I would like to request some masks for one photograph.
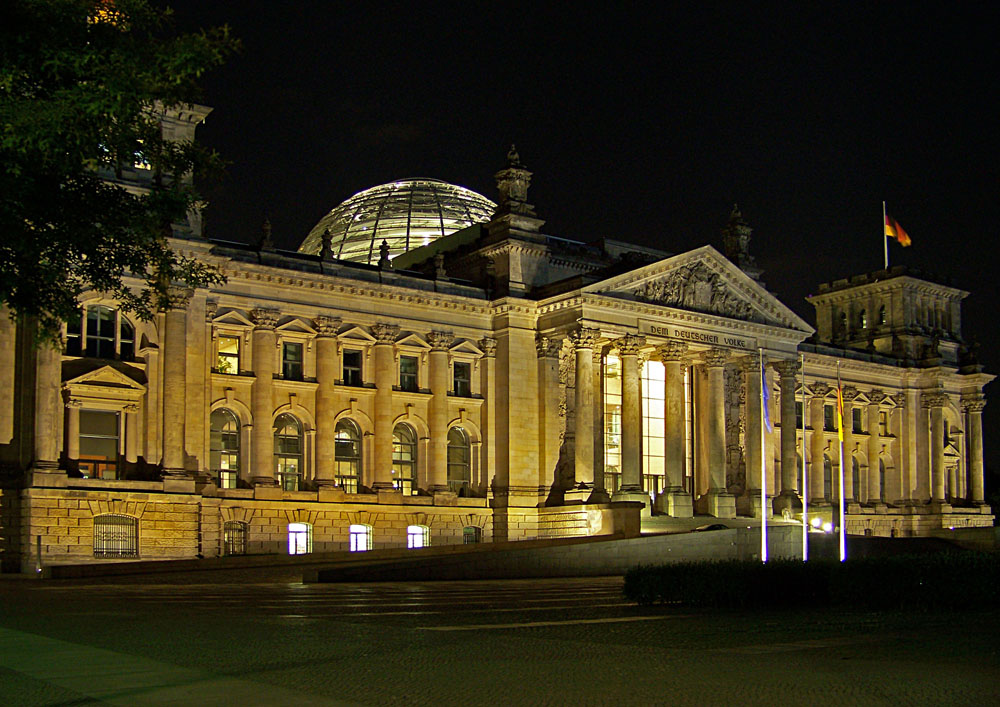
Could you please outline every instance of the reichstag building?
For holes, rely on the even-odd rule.
[[[197,219],[174,235],[175,250],[220,268],[228,282],[215,288],[172,292],[171,306],[150,322],[137,321],[98,291],[81,298],[79,315],[66,323],[64,349],[33,348],[31,326],[0,316],[0,443],[3,565],[7,572],[47,563],[209,557],[230,554],[330,552],[635,532],[650,519],[766,517],[777,523],[801,520],[803,498],[811,516],[836,520],[842,474],[847,533],[888,537],[929,534],[937,529],[993,525],[983,488],[982,390],[991,380],[963,346],[961,303],[967,291],[900,267],[818,285],[814,325],[803,320],[766,290],[749,249],[751,229],[735,207],[717,245],[673,254],[610,239],[582,243],[546,234],[528,194],[531,175],[512,148],[496,177],[496,202],[465,188],[432,179],[404,179],[358,192],[328,213],[293,251],[204,239]],[[164,118],[173,135],[189,140],[209,109],[196,106]],[[846,421],[842,455],[836,421],[838,371]],[[143,189],[149,178],[140,166],[123,175],[131,188]]]

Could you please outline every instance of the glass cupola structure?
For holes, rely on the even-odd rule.
[[[427,245],[435,240],[472,225],[489,221],[496,209],[496,204],[472,190],[435,179],[420,178],[399,180],[366,189],[347,199],[322,218],[306,237],[299,249],[301,253],[320,254],[323,232],[329,228],[333,258],[376,265],[380,256],[379,247],[384,239],[389,247],[389,257],[393,258],[411,249]]]

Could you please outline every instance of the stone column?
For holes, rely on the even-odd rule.
[[[575,403],[574,407],[575,423],[575,481],[584,489],[593,490],[595,486],[595,418],[597,398],[594,391],[593,354],[595,343],[600,333],[598,329],[581,327],[570,336],[575,352]]]
[[[15,371],[17,353],[18,329],[9,309],[4,305],[0,304],[0,445],[8,444],[13,440],[14,430]]]
[[[645,337],[628,334],[615,342],[621,359],[622,377],[622,416],[621,487],[611,500],[643,500],[648,506],[649,498],[643,491],[641,473],[641,437],[642,433],[640,377],[638,358],[639,350],[645,343]]]
[[[810,439],[810,505],[834,501],[837,485],[831,477],[831,495],[829,499],[825,497],[824,488],[824,454],[826,447],[825,424],[825,416],[824,409],[826,402],[826,395],[832,388],[824,383],[815,383],[812,387],[813,396],[810,400],[810,423],[812,428]]]
[[[316,461],[314,477],[317,487],[331,487],[335,485],[335,427],[334,420],[336,412],[334,383],[337,378],[337,333],[343,321],[339,318],[322,315],[314,318],[314,324],[317,331],[316,346],[316,433],[315,437]]]
[[[724,349],[709,349],[704,355],[708,378],[707,419],[707,435],[709,478],[709,488],[706,494],[706,510],[710,515],[723,518],[735,518],[735,497],[727,492],[726,481],[725,399],[725,381],[724,377],[725,365],[729,357],[729,352]]]
[[[855,489],[853,485],[853,452],[854,448],[853,431],[853,409],[854,401],[858,394],[858,390],[852,386],[842,386],[843,414],[844,457],[841,461],[844,477],[844,484],[845,502],[860,502],[860,489]],[[861,481],[859,474],[859,486]]]
[[[496,401],[495,378],[496,351],[497,345],[496,338],[484,337],[477,342],[484,354],[481,360],[481,393],[484,400],[481,410],[481,423],[483,434],[482,454],[483,458],[480,467],[480,478],[478,491],[485,497],[492,481],[491,477],[496,467]]]
[[[186,357],[187,308],[192,292],[179,288],[170,288],[168,305],[165,309],[165,320],[163,350],[163,374],[162,399],[163,408],[162,457],[162,472],[164,476],[176,480],[188,478],[185,468],[185,459]]]
[[[800,369],[800,362],[795,360],[775,361],[774,368],[779,372],[780,404],[780,473],[781,485],[780,494],[773,503],[774,511],[779,514],[787,510],[791,513],[801,512],[802,504],[798,487],[797,441],[795,393],[796,389],[796,378]]]
[[[922,393],[922,405],[930,412],[930,441],[931,503],[943,504],[947,502],[946,489],[946,473],[944,461],[944,406],[948,401],[947,395],[939,391]]]
[[[255,377],[251,397],[251,411],[253,415],[252,442],[252,471],[251,476],[254,486],[276,486],[274,455],[274,435],[272,425],[272,415],[274,407],[273,394],[273,381],[276,365],[275,357],[276,335],[274,329],[279,315],[276,309],[256,308],[251,311],[251,319],[255,325],[252,335],[252,348],[253,370]]]
[[[138,418],[139,406],[136,404],[125,405],[124,411],[125,417],[125,461],[130,464],[135,464],[138,459],[138,430],[139,432]]]
[[[538,392],[540,423],[538,430],[539,452],[539,492],[543,495],[549,494],[550,490],[562,492],[568,490],[573,484],[572,478],[559,478],[558,467],[560,452],[559,434],[561,421],[559,413],[559,357],[562,346],[562,340],[537,335],[536,342],[539,388]],[[577,435],[576,444],[581,444]],[[577,421],[579,421],[579,410],[577,410]]]
[[[765,513],[762,517],[761,508],[762,463],[764,453],[762,411],[762,378],[761,371],[762,357],[757,352],[742,357],[739,361],[745,377],[745,422],[746,426],[745,443],[746,465],[746,500],[752,510],[752,518],[771,517],[772,511],[769,505],[764,506]],[[771,477],[762,476],[767,482],[766,492],[769,499],[773,499],[778,493],[778,489],[773,486]]]
[[[967,418],[967,450],[968,460],[967,464],[968,486],[968,500],[974,505],[985,506],[984,486],[983,438],[982,429],[982,412],[986,403],[985,396],[979,394],[962,397],[961,404]]]
[[[604,428],[603,365],[604,352],[602,344],[595,344],[592,357],[594,408],[594,432],[593,489],[587,500],[588,503],[606,503],[610,501],[605,484]]]
[[[429,355],[429,369],[430,386],[432,395],[429,407],[430,446],[429,489],[432,493],[449,492],[447,472],[448,397],[449,381],[448,351],[455,337],[451,332],[433,331],[427,336],[432,348]]]
[[[867,395],[869,402],[867,406],[868,428],[869,437],[868,444],[868,503],[875,504],[882,502],[885,492],[881,485],[879,465],[881,449],[880,421],[879,416],[881,402],[887,397],[883,390],[873,389]]]
[[[65,445],[66,457],[68,461],[74,464],[79,461],[80,443],[80,411],[82,407],[82,401],[71,399],[66,402],[66,408],[67,420]]]
[[[657,352],[665,368],[664,440],[666,488],[664,492],[666,513],[673,517],[691,517],[693,513],[692,497],[690,493],[685,492],[683,487],[685,466],[685,418],[683,358],[689,348],[684,341],[671,341],[658,348]]]
[[[392,397],[392,388],[395,377],[394,345],[400,330],[398,326],[382,323],[378,323],[372,326],[372,333],[376,339],[374,346],[374,380],[376,388],[374,406],[374,458],[373,491],[388,491],[393,489],[392,472],[392,424],[393,420]]]

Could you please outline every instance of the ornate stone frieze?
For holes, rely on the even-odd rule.
[[[314,326],[319,336],[328,337],[336,336],[339,329],[342,325],[342,319],[339,317],[335,317],[324,315],[318,315],[313,320]]]
[[[580,327],[570,334],[570,340],[575,348],[582,349],[592,349],[600,336],[600,330],[595,328]]]
[[[558,357],[562,348],[562,340],[551,337],[536,335],[536,347],[538,358],[546,357],[551,358]]]
[[[986,404],[986,399],[984,395],[980,394],[976,394],[974,395],[962,396],[960,401],[962,409],[965,412],[981,413],[984,409]]]
[[[749,302],[735,293],[719,273],[714,271],[703,262],[698,262],[691,265],[679,268],[662,279],[648,283],[641,288],[634,291],[636,298],[650,303],[720,315],[750,321],[760,322],[764,321]]]
[[[256,329],[273,329],[276,325],[279,318],[279,314],[278,310],[270,308],[255,308],[250,310],[250,319],[254,324]]]
[[[371,326],[372,334],[376,340],[376,344],[394,344],[400,332],[400,327],[396,325],[381,323],[377,323]]]
[[[681,361],[688,350],[688,343],[681,341],[670,341],[657,348],[657,353],[661,361],[665,362],[672,361]]]
[[[491,358],[495,356],[497,344],[496,338],[488,337],[484,337],[477,342],[485,357]]]
[[[633,355],[638,355],[640,348],[645,345],[646,341],[644,336],[632,334],[627,334],[614,342],[618,350],[620,355],[624,356]]]
[[[432,350],[441,351],[447,351],[454,341],[455,337],[452,332],[442,331],[433,331],[428,334],[427,338],[428,342],[431,346]]]
[[[712,348],[704,352],[703,355],[706,366],[711,367],[720,367],[725,365],[729,358],[729,351],[725,349]]]

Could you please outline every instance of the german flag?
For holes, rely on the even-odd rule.
[[[884,236],[896,239],[902,247],[906,247],[911,245],[911,239],[902,227],[893,219],[889,216],[885,214]]]

